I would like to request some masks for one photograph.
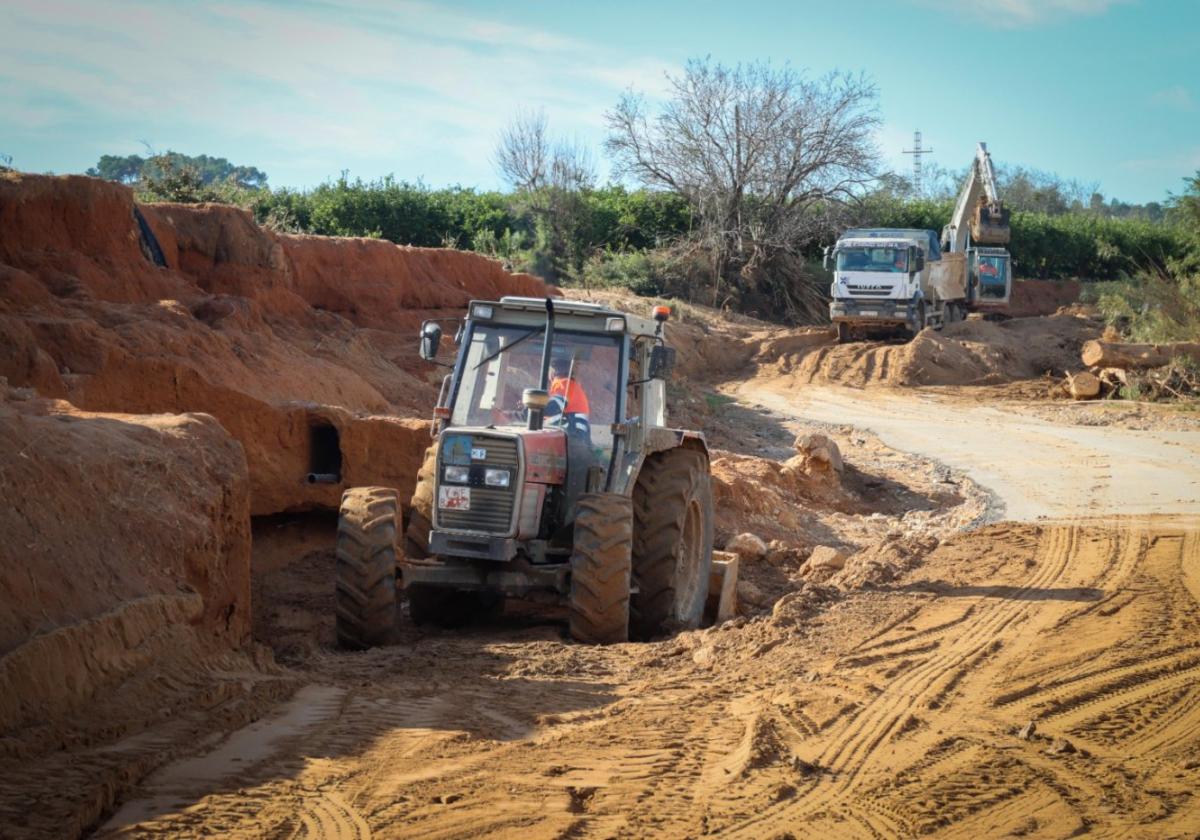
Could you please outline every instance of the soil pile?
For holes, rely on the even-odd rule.
[[[757,358],[761,376],[786,376],[800,383],[834,383],[853,386],[991,385],[1055,374],[1077,368],[1080,349],[1083,342],[1100,334],[1100,324],[1090,319],[1066,315],[993,322],[977,319],[947,325],[941,330],[926,329],[906,343],[861,342],[838,345],[828,336],[823,341],[811,334],[788,335],[766,343]]]
[[[1007,313],[1013,317],[1029,317],[1054,314],[1062,307],[1070,307],[1079,300],[1082,287],[1078,280],[1065,280],[1059,281],[1047,280],[1019,279],[1013,282]]]

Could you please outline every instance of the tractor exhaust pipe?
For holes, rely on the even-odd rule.
[[[546,297],[545,302],[547,315],[538,389],[526,389],[523,394],[523,401],[529,413],[528,430],[535,431],[542,429],[545,409],[549,401],[548,388],[554,330],[554,306],[552,298]]]

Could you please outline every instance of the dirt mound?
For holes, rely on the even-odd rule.
[[[200,599],[203,609],[189,619],[199,630],[237,643],[248,637],[249,552],[248,481],[242,448],[210,417],[202,415],[150,415],[98,414],[74,410],[69,404],[38,399],[17,391],[18,400],[0,394],[0,460],[5,466],[0,481],[6,503],[0,510],[4,560],[0,565],[0,652],[8,653],[33,635],[99,616],[123,602],[158,594],[179,595],[182,584]]]
[[[1080,282],[1076,280],[1055,281],[1051,280],[1018,279],[1014,281],[1007,311],[1012,317],[1029,317],[1054,314],[1062,307],[1067,307],[1076,303],[1079,299],[1082,287]]]
[[[767,343],[757,358],[761,376],[786,376],[800,383],[821,382],[855,386],[986,385],[1039,377],[1049,373],[1060,375],[1066,370],[1077,368],[1081,344],[1101,332],[1097,321],[1070,316],[1053,316],[994,322],[974,319],[949,325],[938,331],[928,328],[906,343],[861,342],[839,345],[828,338],[819,344],[811,334],[782,337]]]
[[[470,298],[548,293],[537,277],[505,273],[499,263],[471,253],[400,247],[384,241],[276,235],[257,226],[245,210],[219,205],[136,205],[128,188],[91,178],[0,175],[0,376],[92,411],[211,413],[246,448],[254,515],[336,505],[342,488],[352,483],[395,485],[406,499],[428,439],[426,423],[388,420],[385,415],[426,416],[436,396],[437,374],[417,358],[413,329],[423,317],[459,315]],[[334,484],[306,484],[309,472],[340,475]]]
[[[250,531],[247,469],[241,447],[210,416],[101,414],[76,410],[67,403],[36,398],[29,390],[12,390],[0,379],[0,542],[0,816],[5,836],[74,836],[94,820],[147,769],[168,758],[179,745],[159,742],[146,733],[168,720],[176,731],[203,734],[215,724],[186,719],[190,711],[225,704],[224,722],[236,726],[288,687],[250,646]],[[54,810],[30,807],[54,800]]]

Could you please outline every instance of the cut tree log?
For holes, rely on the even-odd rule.
[[[1173,358],[1188,357],[1200,363],[1200,343],[1192,342],[1185,342],[1162,344],[1141,344],[1110,342],[1099,340],[1088,340],[1082,347],[1081,357],[1084,364],[1090,367],[1133,369],[1143,369],[1160,367],[1170,363]]]
[[[1076,374],[1067,373],[1067,387],[1073,399],[1078,400],[1093,399],[1100,395],[1101,383],[1099,378],[1089,372],[1083,371]]]

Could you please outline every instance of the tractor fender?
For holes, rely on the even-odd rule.
[[[672,449],[681,448],[690,449],[702,453],[706,459],[710,457],[706,440],[702,432],[690,430],[684,430],[661,427],[653,427],[646,431],[645,449],[647,455]]]

